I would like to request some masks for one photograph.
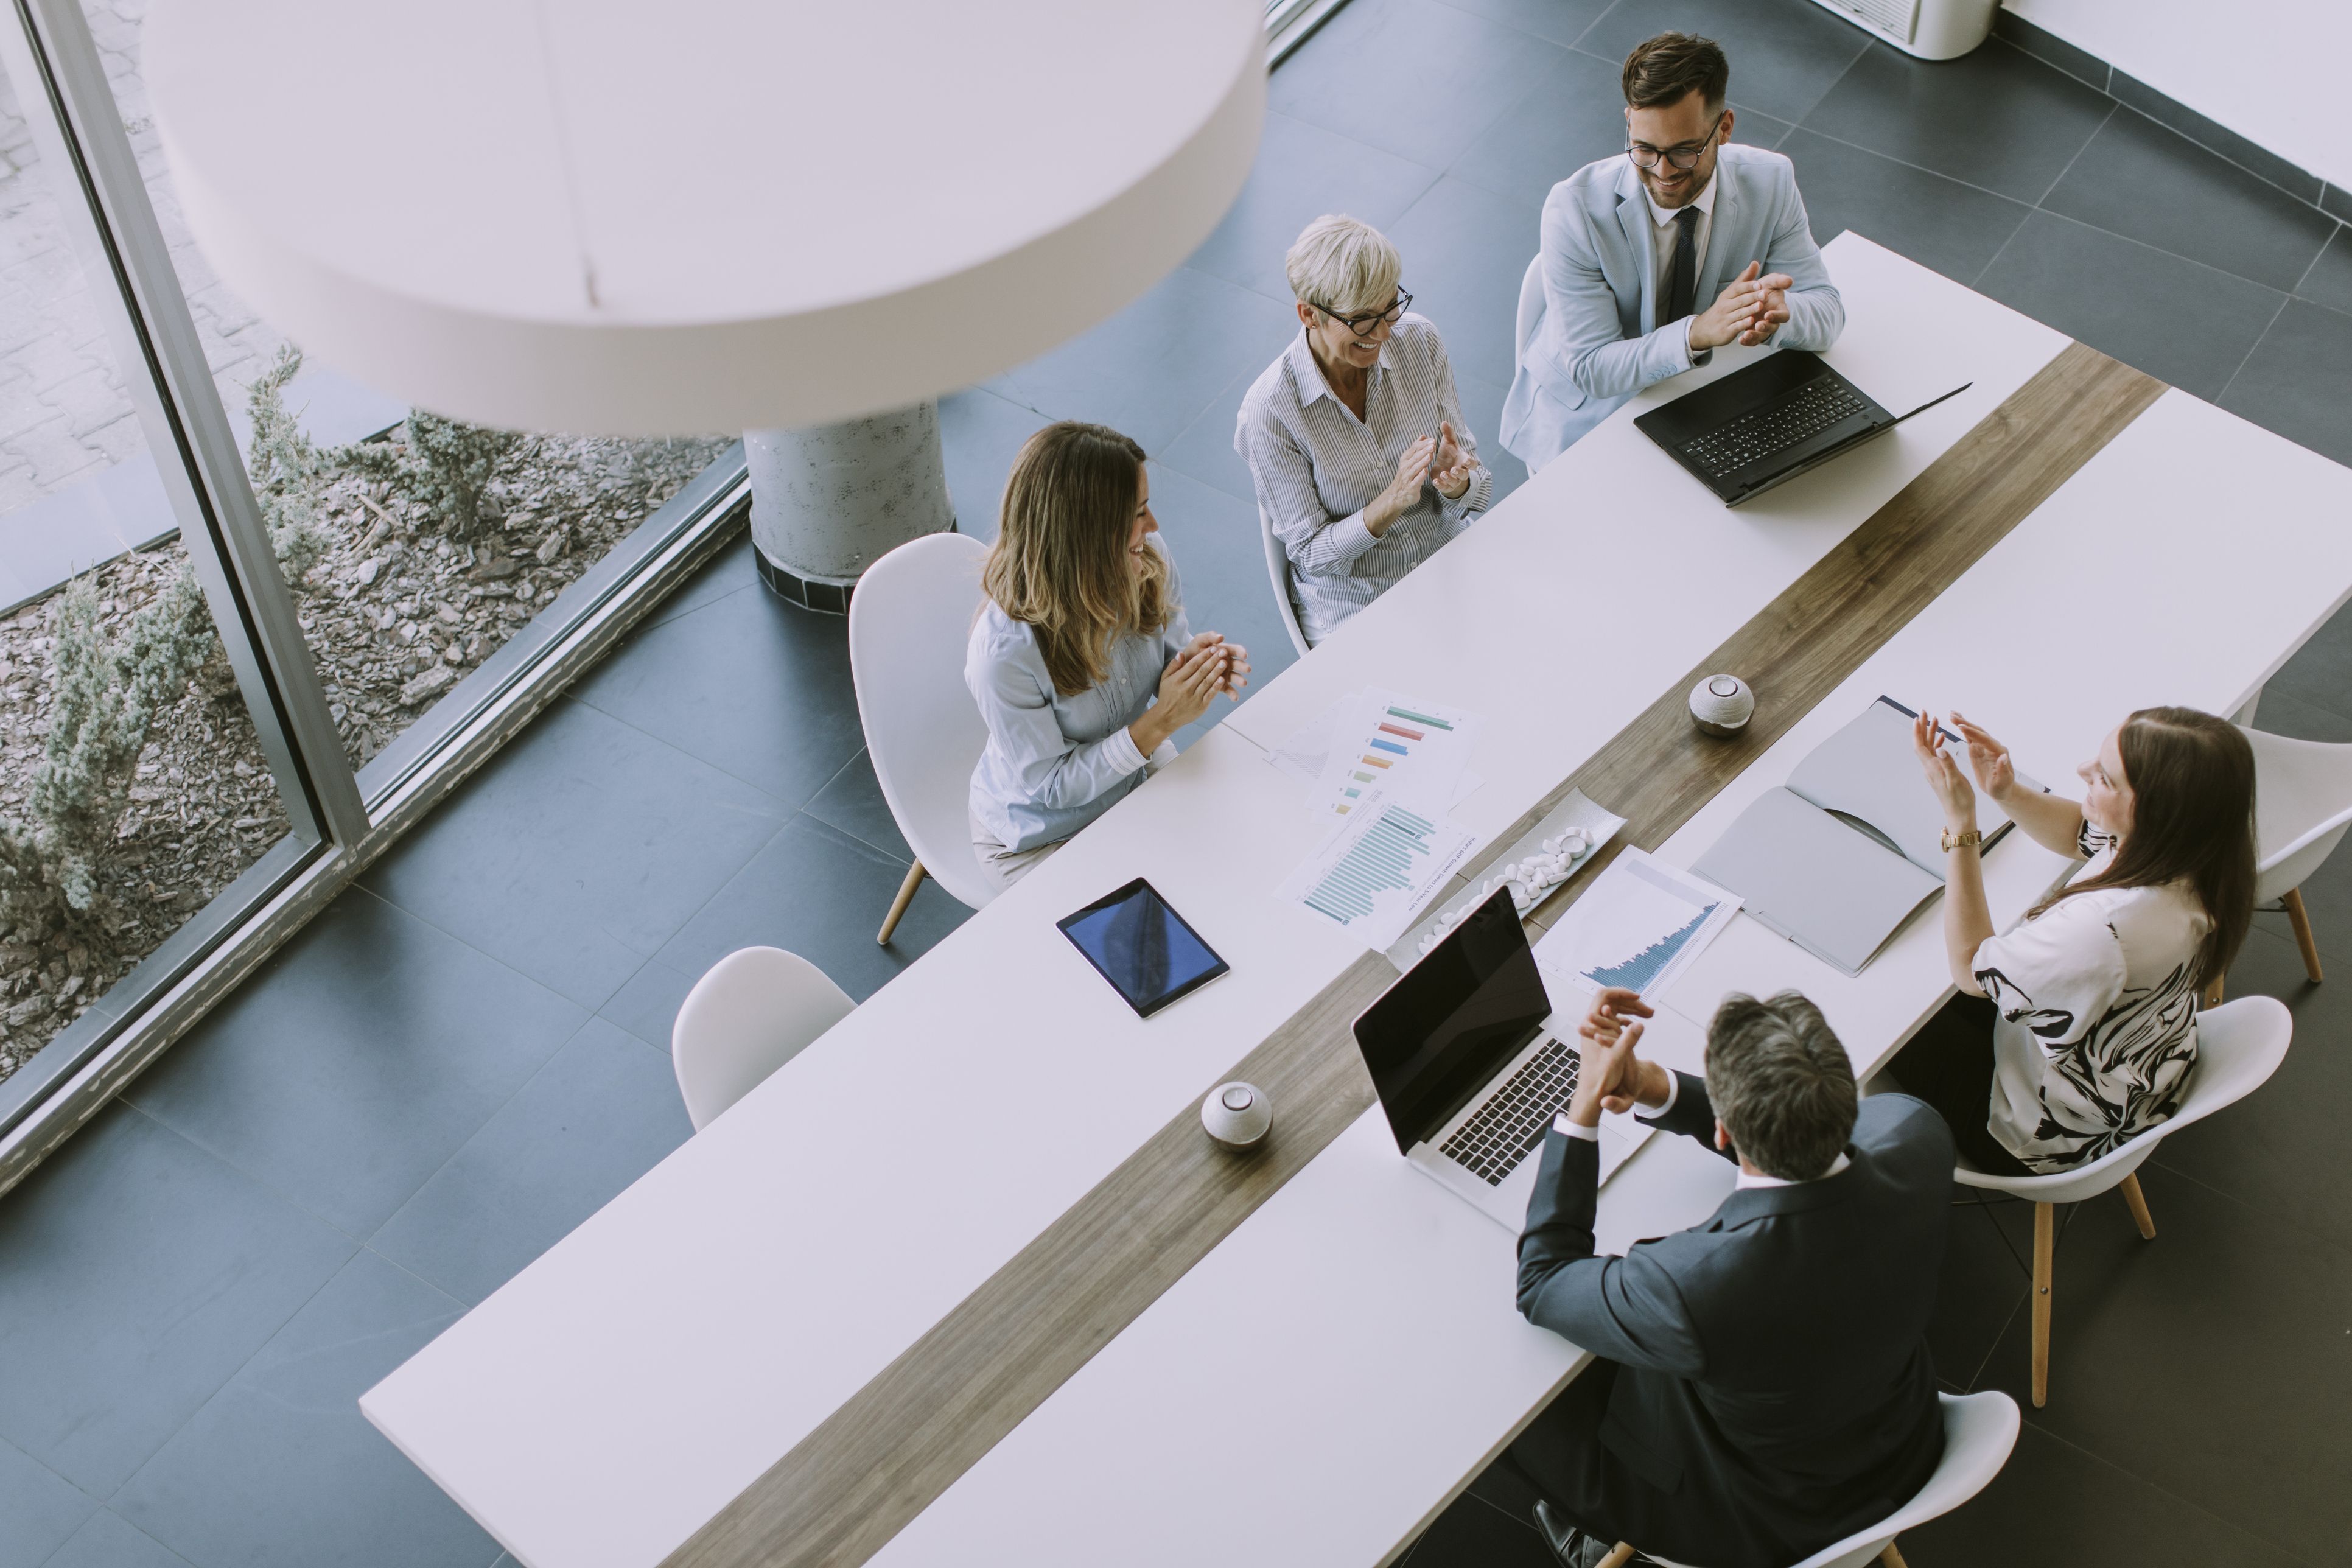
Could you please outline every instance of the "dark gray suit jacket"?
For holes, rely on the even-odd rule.
[[[1598,1144],[1549,1133],[1519,1250],[1518,1305],[1529,1320],[1619,1364],[1600,1440],[1676,1518],[1675,1538],[1709,1544],[1700,1563],[1790,1563],[1890,1513],[1919,1489],[1940,1459],[1943,1440],[1933,1363],[1923,1334],[1937,1291],[1954,1162],[1953,1139],[1935,1110],[1909,1096],[1882,1095],[1862,1101],[1843,1172],[1809,1184],[1735,1191],[1705,1225],[1633,1247],[1623,1258],[1594,1256]],[[1702,1079],[1680,1074],[1676,1102],[1655,1124],[1712,1143],[1715,1116]]]

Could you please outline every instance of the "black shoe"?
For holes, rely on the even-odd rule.
[[[1588,1552],[1594,1543],[1582,1531],[1563,1521],[1546,1500],[1538,1500],[1534,1506],[1534,1518],[1539,1531],[1558,1561],[1567,1568],[1586,1568],[1607,1552],[1605,1546],[1598,1552]]]

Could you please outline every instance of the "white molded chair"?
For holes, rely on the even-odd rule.
[[[1311,650],[1298,621],[1290,589],[1288,560],[1283,546],[1274,531],[1270,518],[1261,510],[1260,515],[1262,541],[1278,614],[1298,656],[1303,658]]]
[[[698,1131],[856,1008],[854,1001],[812,963],[784,950],[757,945],[732,952],[714,965],[693,987],[681,1006],[673,1028],[673,1065],[690,1121]]]
[[[967,535],[948,532],[924,536],[894,549],[866,570],[850,602],[848,635],[854,687],[870,759],[887,805],[916,857],[877,937],[887,944],[926,874],[971,909],[982,908],[1001,890],[976,861],[969,824],[968,799],[972,772],[987,742],[987,727],[963,679],[966,646],[982,596],[979,574],[988,548]]]
[[[2257,905],[2281,903],[2287,913],[2310,980],[2316,984],[2324,977],[2299,886],[2323,864],[2352,827],[2352,745],[2302,741],[2246,729],[2257,768]]]
[[[2255,995],[2204,1010],[2198,1017],[2198,1053],[2177,1115],[2079,1169],[2049,1175],[2009,1176],[1989,1174],[1962,1164],[1955,1173],[1959,1184],[2029,1200],[2035,1205],[2032,1338],[2032,1404],[2042,1407],[2047,1398],[2056,1206],[2078,1203],[2120,1187],[2143,1238],[2152,1240],[2157,1233],[2135,1173],[2166,1137],[2246,1096],[2270,1078],[2283,1060],[2291,1038],[2293,1022],[2286,1007],[2275,998]]]
[[[1981,1491],[2002,1468],[2022,1426],[2021,1413],[2011,1398],[1996,1391],[1959,1396],[1937,1394],[1946,1433],[1945,1451],[1937,1469],[1911,1501],[1879,1523],[1830,1545],[1795,1564],[1793,1568],[1860,1568],[1876,1559],[1891,1568],[1906,1568],[1895,1542],[1900,1532],[1954,1510]],[[1635,1549],[1622,1542],[1604,1561],[1603,1568],[1621,1568]],[[1663,1568],[1681,1568],[1665,1559],[1652,1557]]]

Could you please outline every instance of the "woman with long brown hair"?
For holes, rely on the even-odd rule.
[[[1219,690],[1237,698],[1249,672],[1245,649],[1213,632],[1190,634],[1178,574],[1156,532],[1143,450],[1126,436],[1102,426],[1063,421],[1033,435],[1015,460],[1004,491],[998,538],[982,569],[985,597],[969,640],[965,677],[989,728],[989,740],[971,781],[970,811],[976,854],[983,867],[1008,886],[1175,755],[1171,736],[1203,713]]]
[[[2250,928],[2254,882],[2254,763],[2246,737],[2227,721],[2192,709],[2159,706],[2133,712],[2079,771],[2087,789],[2081,803],[2019,785],[2006,747],[1958,712],[1951,715],[1979,786],[2032,838],[2057,852],[2089,856],[2083,871],[2008,932],[1995,934],[1982,882],[1973,792],[1930,714],[1916,721],[1914,741],[1929,784],[1945,810],[1948,869],[1944,927],[1953,975],[1961,994],[1905,1047],[1889,1070],[1901,1086],[1942,1110],[1969,1163],[1996,1174],[2050,1173],[2090,1162],[2174,1113],[2195,1058],[2199,997],[2223,974]]]

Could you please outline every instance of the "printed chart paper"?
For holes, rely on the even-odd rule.
[[[1318,851],[1295,870],[1276,892],[1278,897],[1345,931],[1376,952],[1390,948],[1480,845],[1482,837],[1453,824],[1440,824],[1403,805],[1370,797],[1348,817],[1339,821]]]
[[[1376,797],[1434,818],[1444,814],[1457,797],[1475,740],[1477,719],[1467,711],[1402,697],[1396,693],[1374,689],[1357,694],[1332,726],[1313,805],[1316,815],[1326,819],[1345,819]]]
[[[1664,989],[1715,938],[1740,909],[1740,898],[1630,847],[1611,864],[1535,947],[1538,965],[1549,975],[1591,994],[1614,985],[1649,995]]]

